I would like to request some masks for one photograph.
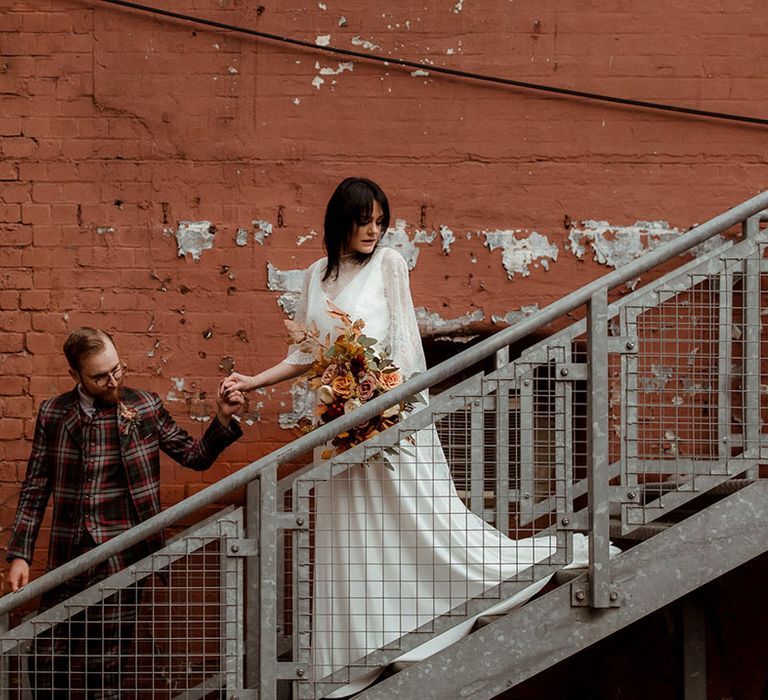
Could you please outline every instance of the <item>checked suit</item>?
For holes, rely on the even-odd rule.
[[[160,512],[160,455],[161,451],[183,466],[200,471],[208,469],[223,450],[243,434],[235,419],[225,426],[214,418],[203,436],[197,441],[176,424],[155,393],[122,387],[118,406],[101,407],[92,420],[83,414],[77,389],[43,402],[38,412],[33,445],[6,554],[7,561],[20,557],[30,562],[48,501],[54,502],[47,565],[49,571],[126,529]],[[87,647],[90,687],[99,691],[93,697],[119,696],[120,643],[113,639],[130,637],[126,630],[132,628],[139,593],[136,589],[113,604],[105,605],[93,627],[99,630],[98,646],[88,639],[88,625],[94,622],[85,618],[79,621]],[[54,630],[47,638],[38,640],[37,665],[29,670],[39,697],[67,697],[66,688],[57,693],[70,669],[51,668],[50,660],[73,655],[71,635]],[[131,564],[164,544],[159,534],[66,583],[43,596],[41,606],[44,610]],[[107,479],[97,470],[108,471]],[[107,527],[94,525],[106,521]],[[98,492],[103,483],[105,492]]]

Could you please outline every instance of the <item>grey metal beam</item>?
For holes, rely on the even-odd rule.
[[[623,605],[619,608],[600,610],[570,606],[570,585],[562,586],[503,617],[444,650],[361,693],[358,700],[420,699],[426,700],[462,697],[466,700],[488,700],[698,588],[768,550],[764,524],[768,515],[768,480],[756,482],[612,560],[610,568],[612,579],[621,586]]]

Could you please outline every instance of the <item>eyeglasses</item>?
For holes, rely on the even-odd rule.
[[[102,388],[106,387],[111,379],[117,384],[122,378],[127,370],[127,365],[121,360],[118,365],[109,372],[90,377],[90,381],[98,387]]]

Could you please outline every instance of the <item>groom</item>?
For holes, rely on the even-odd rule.
[[[50,571],[160,512],[160,450],[183,466],[199,471],[209,468],[221,452],[243,434],[238,422],[231,419],[244,403],[242,394],[218,395],[218,413],[200,440],[195,440],[175,423],[156,394],[122,386],[127,371],[108,332],[84,326],[71,332],[64,343],[64,352],[76,387],[63,395],[44,401],[39,408],[32,449],[5,558],[11,563],[8,578],[13,591],[28,583],[35,544],[49,498],[54,499],[47,567]],[[93,612],[36,638],[29,674],[37,697],[70,697],[67,687],[69,674],[68,659],[81,654],[85,645],[87,689],[94,697],[119,697],[120,655],[125,652],[125,638],[131,639],[139,593],[135,588],[111,597],[96,616]],[[136,561],[163,544],[162,534],[119,554],[42,595],[41,609],[46,610]]]

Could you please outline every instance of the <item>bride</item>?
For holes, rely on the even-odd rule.
[[[348,681],[370,676],[370,668],[358,663],[363,657],[522,572],[555,553],[554,536],[512,540],[467,509],[456,492],[434,425],[416,432],[414,443],[404,444],[389,467],[381,462],[354,466],[327,481],[317,482],[314,490],[315,518],[312,648],[316,681],[352,663]],[[397,251],[378,245],[391,217],[387,198],[378,184],[364,178],[347,178],[339,184],[327,205],[324,224],[324,245],[327,256],[308,267],[295,320],[304,325],[316,324],[321,336],[340,334],[327,311],[329,300],[353,319],[365,320],[365,335],[377,340],[377,349],[386,350],[405,378],[425,370],[425,361],[410,291],[407,264]],[[233,373],[223,383],[223,392],[248,391],[293,378],[306,371],[315,358],[298,346],[291,347],[285,360],[253,376]],[[544,578],[506,602],[508,607],[529,598],[547,582]],[[433,644],[421,657],[437,650]],[[526,580],[532,581],[532,571],[525,571]]]

